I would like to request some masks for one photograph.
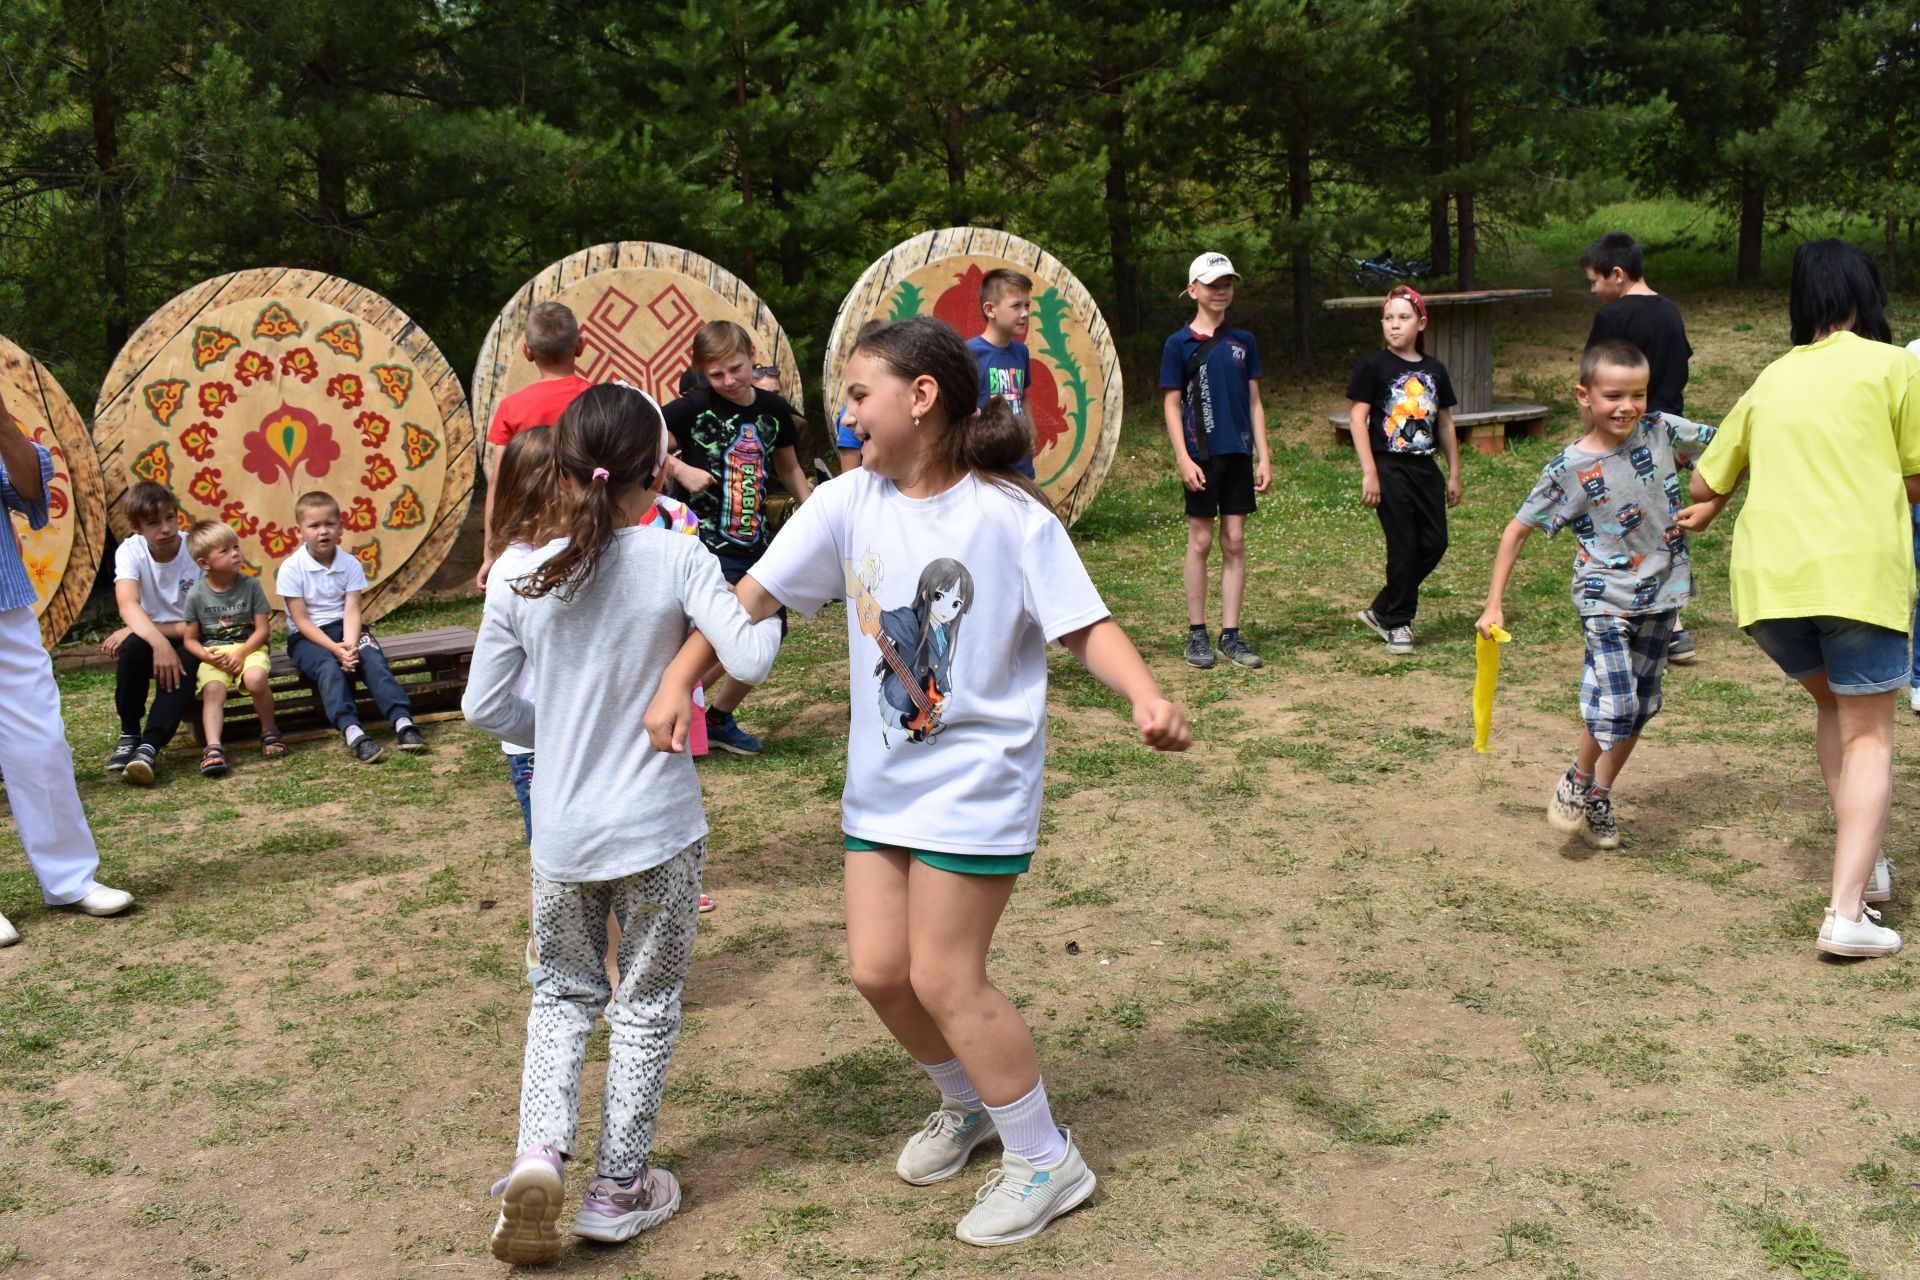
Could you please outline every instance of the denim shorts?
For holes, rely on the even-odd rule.
[[[1759,620],[1746,629],[1748,634],[1785,674],[1798,681],[1825,674],[1829,688],[1837,695],[1858,696],[1894,691],[1909,685],[1909,639],[1905,633],[1861,621],[1831,616]]]

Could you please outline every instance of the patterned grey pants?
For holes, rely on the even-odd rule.
[[[533,874],[533,933],[538,955],[523,1071],[518,1150],[546,1141],[570,1156],[574,1153],[586,1044],[603,1008],[611,1029],[596,1172],[623,1179],[639,1173],[649,1154],[671,1056],[680,1027],[682,989],[693,952],[706,841],[702,839],[660,866],[615,881],[561,883]],[[610,988],[604,966],[609,910],[620,923],[617,991]]]

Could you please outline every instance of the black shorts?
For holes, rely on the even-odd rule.
[[[738,558],[716,554],[723,576],[729,585],[737,586],[741,579],[748,574],[757,562],[758,556],[751,559]],[[787,634],[788,626],[787,610],[782,605],[776,614],[780,621],[782,638]]]
[[[1254,480],[1254,466],[1251,456],[1245,452],[1212,456],[1200,465],[1205,473],[1206,487],[1200,491],[1186,490],[1186,512],[1191,517],[1212,518],[1218,515],[1243,515],[1253,513],[1257,508]]]

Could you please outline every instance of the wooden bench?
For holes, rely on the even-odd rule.
[[[1536,404],[1502,404],[1486,410],[1471,412],[1453,412],[1453,419],[1461,441],[1484,454],[1497,454],[1505,451],[1509,440],[1519,437],[1536,438],[1544,436],[1548,407]],[[1349,413],[1329,414],[1338,441],[1352,447]]]
[[[426,722],[458,715],[469,676],[476,634],[470,627],[451,627],[423,632],[393,635],[374,630],[391,671],[406,689],[416,721]],[[272,652],[269,681],[279,728],[288,738],[309,737],[334,732],[321,704],[317,689],[300,675],[281,647]],[[259,722],[250,697],[237,687],[228,694],[223,740],[226,744],[259,739]],[[353,685],[363,722],[380,722],[382,714],[357,678]],[[198,703],[189,711],[194,743],[205,744]]]

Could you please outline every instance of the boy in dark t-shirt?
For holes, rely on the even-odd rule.
[[[1033,435],[1027,400],[1031,379],[1031,354],[1023,339],[1027,331],[1031,305],[1032,279],[1007,268],[997,268],[984,274],[980,292],[980,305],[986,326],[984,332],[967,340],[967,347],[976,360],[980,381],[977,409],[984,409],[993,398],[1003,399]],[[1015,469],[1029,480],[1037,479],[1030,446],[1030,452],[1016,461]]]
[[[1649,365],[1648,411],[1682,416],[1691,352],[1680,311],[1671,300],[1655,292],[1646,282],[1644,253],[1634,237],[1624,232],[1609,232],[1588,246],[1580,259],[1593,295],[1603,301],[1593,320],[1586,347],[1608,340],[1625,340],[1645,354]],[[1695,645],[1683,622],[1678,622],[1668,647],[1669,662],[1686,666],[1695,660]]]
[[[797,457],[793,408],[780,395],[753,386],[754,349],[750,334],[729,320],[705,324],[695,336],[692,346],[693,368],[704,376],[708,385],[672,401],[662,411],[677,454],[669,464],[668,475],[687,492],[704,544],[714,553],[728,582],[736,585],[767,549],[766,507],[771,472],[799,504],[813,492]],[[709,744],[739,755],[760,755],[760,741],[737,726],[733,713],[753,687],[729,679],[707,706]],[[711,691],[724,673],[716,664],[701,683]]]
[[[1184,653],[1191,666],[1211,669],[1217,659],[1205,623],[1208,566],[1217,520],[1221,530],[1223,623],[1219,651],[1238,665],[1256,669],[1264,664],[1239,634],[1240,613],[1246,578],[1245,523],[1271,479],[1264,410],[1259,394],[1260,362],[1253,334],[1226,326],[1226,315],[1238,277],[1226,255],[1204,252],[1190,264],[1187,293],[1197,305],[1195,320],[1169,337],[1163,349],[1160,377],[1165,420],[1178,472],[1185,488],[1189,533],[1184,578],[1190,625]]]

